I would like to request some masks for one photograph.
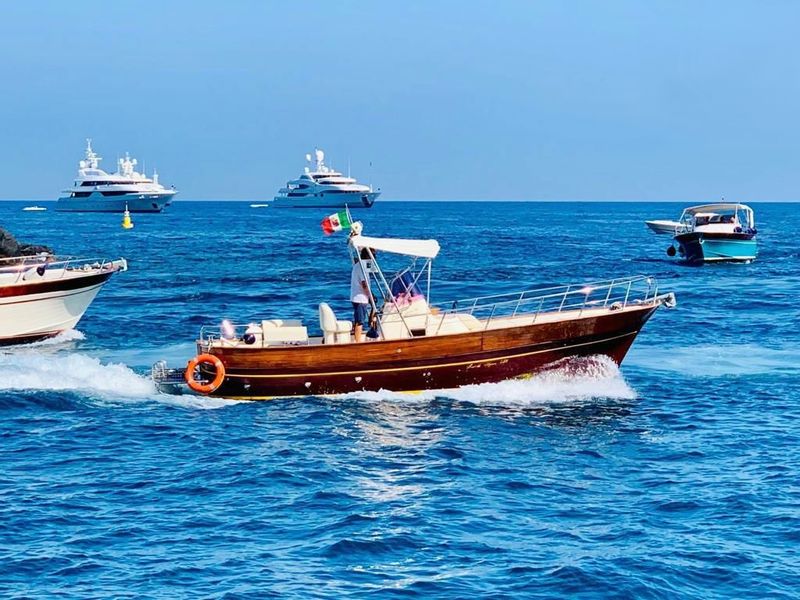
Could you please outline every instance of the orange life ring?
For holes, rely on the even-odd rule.
[[[218,357],[211,354],[205,353],[195,357],[188,362],[185,372],[185,379],[189,387],[196,392],[207,394],[216,390],[222,383],[225,377],[225,369],[223,363]],[[202,384],[194,379],[194,377],[197,366],[204,363],[213,365],[216,373],[214,379],[210,383]]]

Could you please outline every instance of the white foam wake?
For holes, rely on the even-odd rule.
[[[558,367],[535,375],[528,379],[509,380],[502,382],[463,386],[458,388],[409,394],[382,390],[378,392],[359,392],[346,396],[371,401],[430,401],[438,396],[485,406],[532,406],[562,403],[570,403],[600,399],[632,400],[637,397],[636,393],[625,381],[618,366],[609,358],[602,355],[585,358],[571,359]]]
[[[85,354],[51,351],[56,348],[48,348],[46,353],[40,346],[38,353],[32,344],[0,352],[0,392],[7,390],[70,391],[104,400],[153,401],[193,409],[215,409],[239,403],[232,400],[190,395],[172,395],[159,392],[151,378],[139,374],[123,364],[105,362]]]
[[[72,390],[109,396],[125,398],[151,396],[156,393],[155,385],[148,379],[137,374],[122,364],[104,364],[98,359],[77,353],[36,354],[28,352],[12,352],[0,354],[0,390]]]
[[[39,349],[45,347],[61,346],[74,341],[79,341],[85,339],[85,335],[81,332],[75,329],[71,329],[62,332],[55,336],[20,346],[16,349]]]

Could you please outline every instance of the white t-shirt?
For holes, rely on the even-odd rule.
[[[361,284],[364,280],[364,276],[360,265],[357,261],[353,266],[351,273],[351,281],[350,294],[352,303],[365,304],[369,304],[369,300]],[[369,274],[371,267],[370,261],[364,261],[364,270]]]

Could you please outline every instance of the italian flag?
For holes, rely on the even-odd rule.
[[[348,215],[346,211],[341,211],[327,217],[323,220],[321,224],[323,231],[327,236],[344,229],[350,228],[351,224]]]

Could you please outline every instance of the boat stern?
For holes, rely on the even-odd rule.
[[[757,242],[754,235],[746,234],[716,235],[699,232],[692,232],[675,236],[674,240],[678,243],[677,256],[688,264],[697,265],[707,262],[742,262],[747,263],[753,261],[757,255]],[[668,249],[668,255],[674,256],[676,251]]]

